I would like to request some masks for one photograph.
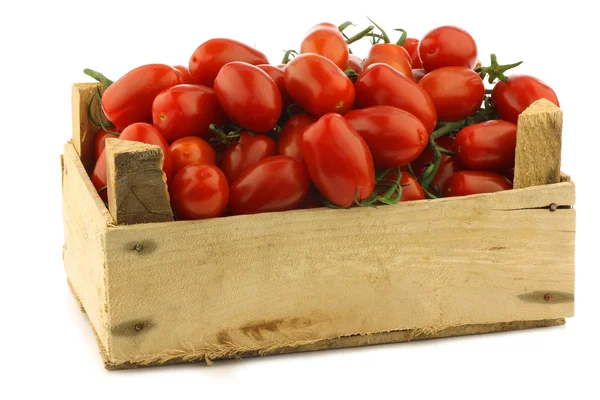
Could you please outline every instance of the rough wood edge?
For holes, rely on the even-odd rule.
[[[75,149],[79,155],[85,169],[88,173],[92,172],[95,159],[94,155],[95,149],[95,137],[100,128],[92,124],[88,115],[88,104],[95,92],[101,85],[97,83],[76,83],[72,85],[72,142]],[[98,118],[97,112],[93,111],[95,118]]]
[[[464,336],[489,333],[512,331],[564,325],[566,323],[565,318],[527,321],[518,321],[487,324],[475,324],[452,327],[448,327],[436,332],[429,332],[419,329],[404,330],[363,335],[352,335],[318,341],[310,344],[280,348],[274,351],[266,352],[255,351],[243,354],[239,358],[293,353],[356,347],[384,344],[397,343],[431,339]],[[204,360],[209,366],[214,360],[207,360],[203,357],[188,359],[185,355],[165,362],[133,363],[129,362],[118,364],[112,363],[100,345],[102,359],[107,370],[117,370],[156,366],[163,366],[176,364],[193,363]]]

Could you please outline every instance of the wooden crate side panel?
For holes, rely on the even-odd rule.
[[[279,348],[294,347],[343,336],[415,329],[432,333],[454,326],[528,320],[556,319],[573,315],[575,209],[561,207],[553,213],[546,208],[551,202],[563,207],[574,204],[575,191],[571,182],[545,186],[458,198],[405,203],[373,209],[334,210],[328,209],[304,210],[208,220],[112,227],[107,234],[107,251],[111,347],[110,361],[116,363],[193,355],[220,358],[255,351],[272,352]]]
[[[106,297],[104,266],[104,240],[107,226],[113,222],[108,211],[95,191],[75,149],[70,143],[64,146],[63,165],[63,202],[64,242],[63,253],[64,265],[71,287],[75,294],[78,301],[87,314],[101,342],[106,346],[108,341]]]
[[[92,97],[98,90],[101,86],[97,83],[77,83],[72,85],[72,114],[73,132],[71,141],[80,158],[85,169],[89,172],[92,172],[95,160],[95,138],[99,128],[90,121],[88,114],[88,106]],[[91,109],[96,120],[98,120],[98,114],[95,109]]]

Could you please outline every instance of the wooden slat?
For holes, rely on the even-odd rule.
[[[101,86],[96,83],[77,83],[72,86],[72,114],[73,132],[71,141],[80,158],[85,169],[89,174],[93,169],[95,159],[94,155],[95,149],[95,138],[96,134],[100,129],[90,121],[88,114],[88,106],[92,97]],[[98,120],[98,113],[93,109],[93,114]]]

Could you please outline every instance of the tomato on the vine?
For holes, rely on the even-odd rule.
[[[438,120],[451,122],[463,119],[475,113],[481,107],[485,94],[485,90],[483,82],[479,75],[471,69],[466,67],[456,67],[453,66],[436,69],[424,76],[419,83],[425,90],[431,99],[435,107]]]
[[[280,92],[275,83],[266,72],[255,66],[244,62],[230,62],[221,68],[214,82],[214,89],[220,106],[227,116],[235,123],[248,130],[263,133],[270,131],[276,125],[282,110],[282,100]]]
[[[103,129],[102,129],[96,134],[95,141],[95,160],[98,160],[101,154],[105,147],[105,140],[109,138],[119,138],[118,134],[109,133]],[[111,127],[110,130],[114,131],[115,127]]]
[[[402,46],[406,49],[409,54],[411,58],[412,69],[418,69],[422,68],[422,63],[418,51],[419,40],[415,38],[406,38]]]
[[[356,199],[363,200],[372,194],[374,187],[374,168],[373,159],[366,142],[344,117],[338,114],[331,113],[324,116],[305,130],[302,140],[302,153],[311,178],[317,188],[331,203],[341,207],[349,207]]]
[[[392,168],[406,165],[416,159],[427,145],[428,139],[428,131],[418,118],[406,111],[390,106],[374,106],[351,111],[344,116],[350,124],[362,137],[366,142],[371,152],[376,168]]]
[[[399,183],[401,187],[402,192],[399,202],[405,201],[422,200],[426,198],[423,189],[417,180],[409,173],[405,171],[402,171]],[[383,180],[390,182],[397,180],[397,171],[392,170],[383,177]],[[378,185],[377,189],[381,196],[389,189],[389,183]]]
[[[308,114],[297,114],[292,116],[287,120],[282,129],[277,144],[278,150],[278,154],[283,155],[290,156],[302,162],[304,159],[302,153],[302,136],[304,131],[318,119]]]
[[[257,66],[268,74],[269,76],[275,83],[280,92],[282,100],[282,109],[284,110],[292,103],[292,99],[286,89],[283,76],[284,76],[283,69],[269,64],[262,64]]]
[[[489,193],[512,189],[512,185],[507,178],[500,174],[488,171],[458,171],[448,181],[444,191],[446,197],[464,196],[483,193]]]
[[[205,140],[201,138],[193,136],[179,138],[170,145],[173,173],[175,173],[187,165],[191,164],[212,165],[217,165],[217,157],[215,149]]]
[[[464,166],[470,169],[483,170],[502,171],[514,167],[515,158],[517,125],[511,122],[499,120],[492,120],[468,126],[460,130],[456,138],[456,144],[457,148],[456,155]]]
[[[293,58],[287,65],[284,72],[284,82],[289,94],[300,106],[310,113],[318,117],[330,113],[336,113],[343,114],[351,108],[355,98],[355,90],[352,82],[336,64],[324,57],[316,54],[306,53]]]
[[[509,81],[507,83],[500,81],[496,83],[491,95],[492,101],[501,119],[511,122],[517,123],[519,115],[534,102],[542,98],[546,99],[560,107],[558,99],[553,89],[542,81],[534,77],[526,75],[515,75],[508,77]]]
[[[368,66],[359,76],[356,83],[356,95],[359,102],[363,107],[367,107],[375,105],[389,105],[406,111],[414,115],[421,120],[427,129],[428,133],[432,132],[436,125],[437,119],[435,107],[426,91],[409,77],[405,76],[387,64],[379,63]]]
[[[344,71],[348,63],[348,47],[342,34],[335,25],[328,23],[320,23],[312,28],[306,35],[301,44],[300,53],[312,53],[321,55],[330,60]]]
[[[346,69],[350,69],[354,71],[356,74],[360,74],[362,71],[362,64],[363,60],[361,58],[356,55],[352,54],[351,53],[348,57],[348,62],[346,68]]]
[[[451,176],[464,168],[459,161],[456,156],[451,156],[446,154],[442,154],[441,159],[440,166],[437,171],[432,182],[433,187],[437,192],[442,192]],[[411,163],[414,172],[418,176],[424,171],[427,166],[433,163],[433,152],[427,147],[416,160]],[[436,143],[443,148],[454,153],[457,153],[456,140],[450,136],[444,136],[437,139]]]
[[[442,26],[430,31],[423,37],[418,46],[419,57],[421,58],[423,68],[428,72],[438,68],[449,66],[464,66],[472,69],[476,65],[478,53],[477,52],[477,46],[473,38],[469,33],[462,29],[454,26]]]
[[[192,84],[193,82],[190,72],[188,67],[181,65],[175,65],[174,68],[178,70],[182,75],[182,83],[185,84]]]
[[[265,212],[290,210],[298,207],[307,196],[310,186],[310,180],[305,165],[291,157],[285,156],[272,156],[264,159],[248,169],[233,182],[230,187],[230,200],[229,209],[233,215],[244,214],[252,214]]]
[[[252,135],[247,132],[241,132],[239,142],[227,146],[224,151],[220,163],[220,167],[230,183],[234,181],[246,170],[259,162],[263,159],[269,157],[274,156],[276,152],[276,145],[273,139],[264,135]]]
[[[405,48],[394,43],[380,43],[372,46],[365,60],[363,61],[362,66],[363,70],[372,65],[378,63],[383,63],[389,65],[404,76],[411,77],[412,75],[411,57]]]

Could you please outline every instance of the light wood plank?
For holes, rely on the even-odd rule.
[[[92,97],[101,86],[97,83],[77,83],[72,85],[72,114],[73,132],[71,141],[81,160],[86,170],[89,174],[93,169],[95,161],[95,138],[99,128],[92,123],[88,116],[88,106]],[[93,115],[98,121],[98,113],[93,108]]]

